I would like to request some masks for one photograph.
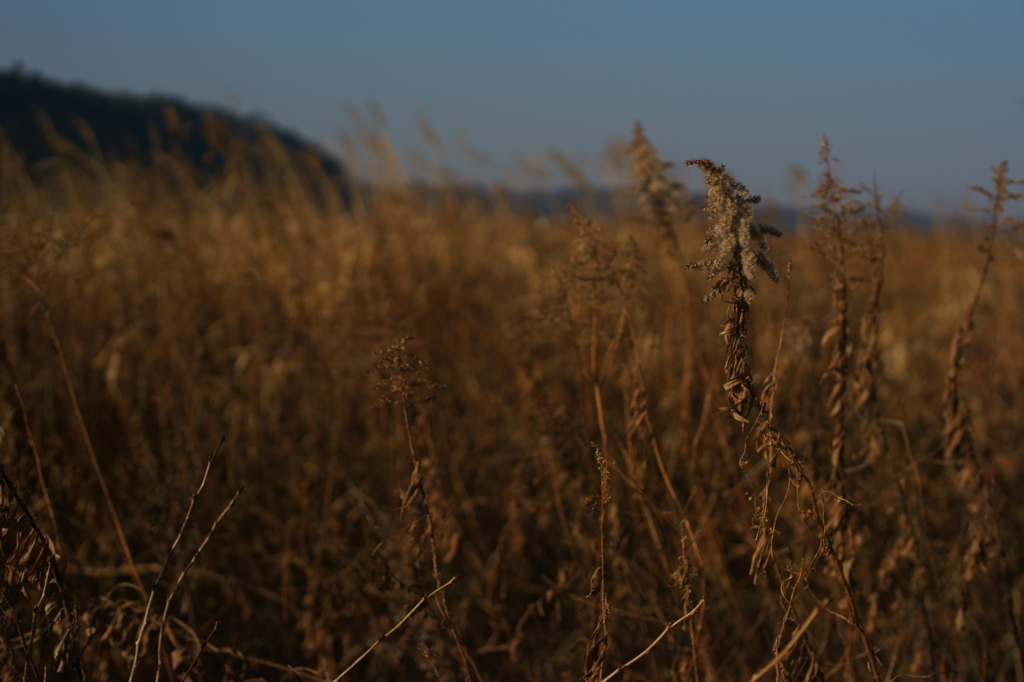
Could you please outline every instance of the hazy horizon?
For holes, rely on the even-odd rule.
[[[444,163],[465,179],[519,181],[527,178],[525,158],[543,161],[559,180],[548,153],[556,150],[598,179],[605,150],[617,139],[627,139],[637,119],[665,158],[679,163],[703,155],[725,164],[751,191],[784,204],[793,203],[791,168],[801,167],[812,185],[818,172],[816,153],[823,133],[829,137],[845,183],[876,183],[887,197],[902,192],[905,206],[914,210],[959,209],[971,186],[989,184],[990,167],[1006,159],[1014,179],[1024,175],[1024,1],[986,0],[967,7],[958,3],[861,3],[855,7],[807,2],[772,3],[725,2],[690,8],[664,3],[527,3],[502,8],[460,2],[371,4],[347,7],[314,3],[141,6],[120,1],[83,5],[67,2],[28,3],[6,8],[0,27],[0,67],[21,63],[25,71],[66,83],[76,82],[110,92],[168,95],[260,116],[337,152],[340,132],[353,130],[346,107],[368,114],[370,102],[381,108],[398,151],[408,160],[412,149],[428,154],[417,124],[425,118],[445,145]],[[700,179],[685,173],[691,188]]]

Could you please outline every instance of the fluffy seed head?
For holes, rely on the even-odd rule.
[[[755,292],[751,284],[756,278],[759,269],[767,274],[772,281],[778,283],[780,279],[776,266],[767,256],[767,235],[781,237],[781,232],[771,225],[754,223],[753,206],[761,201],[759,196],[750,194],[746,187],[726,172],[724,165],[715,164],[706,158],[686,161],[687,166],[696,166],[704,172],[707,189],[703,209],[712,218],[712,224],[707,233],[701,250],[705,254],[716,253],[715,257],[691,264],[690,268],[708,273],[708,280],[716,280],[704,300],[711,300],[731,286],[738,288],[743,298],[749,302],[753,300]]]

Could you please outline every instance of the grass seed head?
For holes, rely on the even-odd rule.
[[[687,161],[686,165],[695,166],[704,172],[707,186],[703,208],[712,221],[702,246],[702,252],[707,254],[716,253],[715,257],[690,264],[691,268],[706,273],[713,284],[705,298],[707,302],[732,287],[749,303],[756,294],[750,283],[756,280],[758,269],[766,273],[773,282],[780,282],[778,270],[766,253],[768,249],[767,236],[781,237],[781,232],[771,225],[754,223],[753,206],[761,201],[760,196],[750,194],[747,188],[727,173],[724,166],[704,158]]]
[[[638,120],[634,127],[632,140],[629,146],[631,192],[637,199],[638,208],[643,219],[659,227],[665,240],[674,253],[678,253],[679,243],[673,228],[673,223],[679,216],[684,199],[685,187],[679,182],[668,179],[667,174],[675,165],[671,162],[665,162],[660,159],[657,150],[644,134],[642,126]]]
[[[403,337],[398,339],[391,345],[377,351],[378,358],[371,367],[371,371],[378,373],[382,378],[372,386],[379,396],[376,407],[387,405],[399,405],[407,407],[432,400],[434,396],[431,392],[443,386],[430,380],[428,376],[429,367],[412,351],[405,347],[412,337]]]

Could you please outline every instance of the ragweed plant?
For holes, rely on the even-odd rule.
[[[380,396],[378,406],[392,405],[401,408],[411,466],[410,479],[399,510],[400,518],[418,498],[425,527],[419,528],[420,519],[414,520],[407,533],[411,543],[416,544],[425,536],[429,549],[430,569],[434,584],[431,593],[442,628],[451,639],[464,681],[471,682],[481,678],[455,625],[443,589],[447,584],[441,577],[441,566],[457,551],[458,531],[453,528],[451,512],[441,513],[449,501],[439,492],[436,477],[431,475],[436,467],[432,457],[422,457],[416,448],[415,435],[417,424],[412,412],[416,406],[433,400],[432,391],[444,387],[429,378],[429,367],[407,345],[411,338],[403,336],[390,345],[377,351],[378,358],[370,369],[382,378],[372,387]],[[443,557],[438,547],[446,547],[448,554]],[[413,557],[419,548],[413,547]]]
[[[675,164],[660,160],[657,150],[644,134],[641,123],[637,121],[634,126],[632,139],[628,149],[631,186],[631,192],[636,198],[641,217],[659,228],[673,255],[679,255],[679,242],[674,229],[674,222],[681,217],[685,188],[681,182],[670,180],[666,175]]]
[[[708,302],[722,295],[729,304],[729,312],[723,333],[727,348],[725,389],[728,393],[731,413],[737,421],[745,422],[755,399],[748,358],[746,337],[749,323],[749,307],[755,296],[753,284],[760,269],[776,284],[780,279],[776,266],[767,256],[767,236],[781,237],[781,232],[772,226],[754,222],[753,208],[761,199],[727,173],[724,165],[718,165],[707,159],[687,160],[686,165],[699,167],[705,174],[707,189],[703,209],[712,221],[702,246],[702,253],[715,253],[715,257],[691,264],[689,268],[706,273],[711,286],[704,299]]]
[[[858,231],[869,234],[859,245],[858,254],[868,269],[867,282],[868,293],[865,308],[860,318],[858,328],[858,346],[854,355],[851,376],[852,407],[862,440],[856,456],[860,463],[851,469],[856,470],[879,460],[888,448],[881,430],[878,379],[882,370],[879,351],[880,314],[882,306],[882,292],[885,281],[884,272],[887,249],[887,234],[898,219],[901,210],[898,197],[883,207],[881,194],[875,187],[866,191],[870,199],[870,213],[858,222]]]
[[[767,402],[754,394],[746,342],[750,306],[755,294],[752,284],[759,269],[777,283],[780,278],[776,267],[767,255],[767,235],[782,236],[773,226],[753,223],[753,206],[761,200],[725,171],[725,167],[703,158],[686,163],[698,167],[705,173],[707,188],[704,209],[713,219],[702,248],[705,253],[717,252],[717,257],[693,264],[691,268],[706,272],[713,283],[705,301],[721,296],[728,301],[729,311],[723,334],[726,344],[726,388],[733,418],[745,424],[750,410],[756,407],[755,444],[767,464],[766,483],[755,512],[757,543],[751,568],[752,572],[774,563],[780,574],[785,616],[777,643],[775,670],[781,679],[791,679],[798,669],[803,676],[817,664],[800,654],[812,655],[807,645],[778,648],[786,631],[797,623],[793,608],[796,591],[805,579],[804,575],[820,558],[829,557],[846,600],[848,622],[861,641],[874,682],[881,680],[874,651],[860,618],[851,586],[844,572],[842,560],[829,536],[823,511],[823,497],[790,442],[777,427],[771,405],[771,391]],[[788,468],[792,487],[806,489],[810,504],[799,511],[802,519],[813,521],[818,537],[818,548],[808,566],[785,566],[775,557],[772,538],[777,531],[769,517],[769,480],[780,456]],[[800,643],[805,625],[794,630],[791,641]],[[809,623],[825,606],[820,602],[804,623]]]
[[[775,264],[767,257],[768,243],[767,236],[782,237],[781,232],[773,226],[754,222],[753,206],[761,202],[761,196],[750,194],[748,189],[726,172],[724,164],[718,165],[707,159],[698,159],[685,162],[689,166],[695,166],[704,172],[707,188],[703,209],[714,221],[702,245],[702,253],[717,253],[717,257],[694,263],[691,268],[707,273],[709,280],[714,280],[705,300],[709,301],[731,290],[750,304],[756,294],[752,284],[757,278],[757,271],[762,270],[775,284],[781,280]]]
[[[831,149],[827,137],[823,137],[819,154],[819,161],[823,167],[818,187],[811,196],[817,200],[815,222],[818,235],[813,247],[831,266],[833,320],[822,338],[822,346],[830,349],[828,365],[821,379],[827,390],[826,408],[832,422],[830,445],[831,481],[838,485],[844,478],[845,455],[847,447],[847,414],[846,397],[852,351],[849,315],[849,291],[847,255],[850,244],[849,234],[853,229],[856,217],[864,207],[852,198],[858,191],[843,184],[833,173]]]
[[[993,188],[971,187],[988,200],[984,235],[978,247],[984,256],[980,279],[973,297],[963,311],[951,343],[948,367],[945,375],[941,405],[943,420],[943,446],[945,458],[954,464],[958,473],[958,483],[968,502],[964,535],[961,539],[960,596],[956,619],[957,631],[966,632],[970,621],[979,632],[981,617],[973,605],[973,583],[980,573],[987,572],[991,563],[1002,585],[998,587],[1002,592],[1017,659],[1024,660],[1024,639],[1017,621],[1011,587],[1015,581],[1007,564],[1006,551],[999,528],[998,493],[991,468],[986,461],[986,453],[979,451],[975,443],[971,412],[960,395],[959,374],[974,334],[974,318],[987,279],[996,257],[996,241],[1001,230],[1019,229],[1021,222],[1006,214],[1007,204],[1024,198],[1024,193],[1011,191],[1012,186],[1024,183],[1007,178],[1008,165],[1005,161],[993,168]]]

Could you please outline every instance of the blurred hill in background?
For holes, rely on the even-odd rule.
[[[238,115],[219,108],[192,104],[179,97],[160,95],[111,94],[82,84],[63,84],[17,65],[0,72],[0,134],[5,135],[33,175],[41,178],[48,166],[38,163],[53,156],[82,161],[82,153],[106,162],[131,160],[151,167],[157,153],[167,154],[181,162],[200,185],[224,174],[230,160],[247,165],[257,180],[271,168],[277,171],[287,164],[296,171],[295,179],[310,187],[319,187],[325,179],[349,205],[353,188],[368,198],[375,194],[373,181],[353,176],[342,161],[299,134],[255,117]],[[570,201],[598,214],[616,215],[628,200],[624,188],[565,184],[543,188],[521,189],[499,186],[486,187],[469,179],[444,187],[414,181],[408,188],[418,194],[453,193],[461,200],[473,200],[489,209],[499,200],[517,215],[551,216],[562,213]],[[759,208],[759,217],[786,230],[795,228],[800,216],[796,207],[769,202]],[[904,215],[909,224],[926,229],[934,222],[928,213],[909,211]]]
[[[167,153],[186,164],[199,181],[220,175],[233,155],[255,163],[257,147],[265,147],[268,141],[276,140],[274,147],[287,156],[290,163],[299,173],[321,173],[347,195],[348,181],[343,165],[335,158],[299,135],[254,117],[244,117],[216,108],[193,105],[179,98],[162,95],[142,96],[106,93],[80,84],[62,84],[33,73],[28,73],[18,65],[0,72],[0,128],[31,170],[37,162],[54,155],[68,157],[68,142],[104,162],[131,160],[152,166],[157,153]]]

